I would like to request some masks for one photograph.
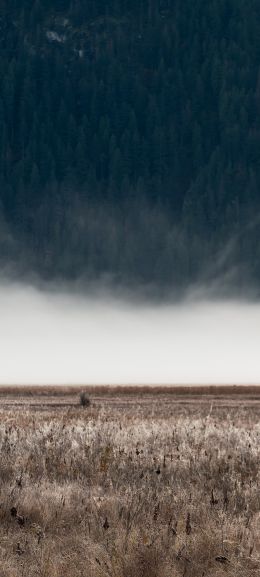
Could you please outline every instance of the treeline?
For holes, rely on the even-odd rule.
[[[258,219],[260,172],[260,5],[258,0],[110,0],[103,1],[62,0],[9,0],[0,6],[0,178],[2,225],[2,256],[13,258],[18,246],[24,259],[44,275],[69,277],[111,275],[117,278],[147,283],[158,282],[181,287],[206,275],[213,265],[225,275],[239,269],[240,283],[260,282],[260,228]]]

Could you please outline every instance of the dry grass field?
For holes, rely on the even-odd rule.
[[[76,389],[52,390],[0,389],[0,577],[159,577],[255,577],[260,575],[260,397],[259,389],[215,391],[209,390],[203,395],[200,390],[189,391],[143,390],[90,389],[91,405],[84,408],[80,405]]]

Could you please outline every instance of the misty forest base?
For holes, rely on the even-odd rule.
[[[259,67],[260,43],[260,8],[258,0],[162,0],[86,2],[28,0],[21,2],[11,0],[0,5],[0,243],[1,263],[7,274],[34,272],[45,278],[88,279],[106,278],[120,284],[162,285],[180,291],[190,283],[220,281],[242,293],[249,286],[258,288],[260,277],[259,261],[260,239],[259,200],[260,170],[260,90]]]
[[[90,406],[68,405],[67,391],[62,403],[56,390],[56,405],[41,390],[35,398],[29,391],[22,401],[35,405],[21,411],[5,404],[5,396],[1,391],[0,458],[0,547],[1,577],[144,577],[258,577],[260,564],[259,465],[259,399],[249,394],[241,400],[229,390],[229,396],[196,399],[187,393],[183,399],[158,392],[151,396],[135,389],[134,394],[121,394],[96,392]],[[11,393],[8,389],[6,403],[21,397],[22,390]]]

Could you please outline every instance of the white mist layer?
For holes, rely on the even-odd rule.
[[[111,299],[85,299],[77,297],[40,292],[35,289],[13,286],[3,286],[0,290],[0,384],[231,384],[260,384],[260,305],[234,302],[218,303],[198,303],[186,302],[181,305],[155,306],[132,305]]]

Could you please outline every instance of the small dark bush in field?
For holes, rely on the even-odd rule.
[[[85,391],[82,391],[80,394],[80,405],[83,407],[89,407],[91,403],[90,399],[88,395]]]

